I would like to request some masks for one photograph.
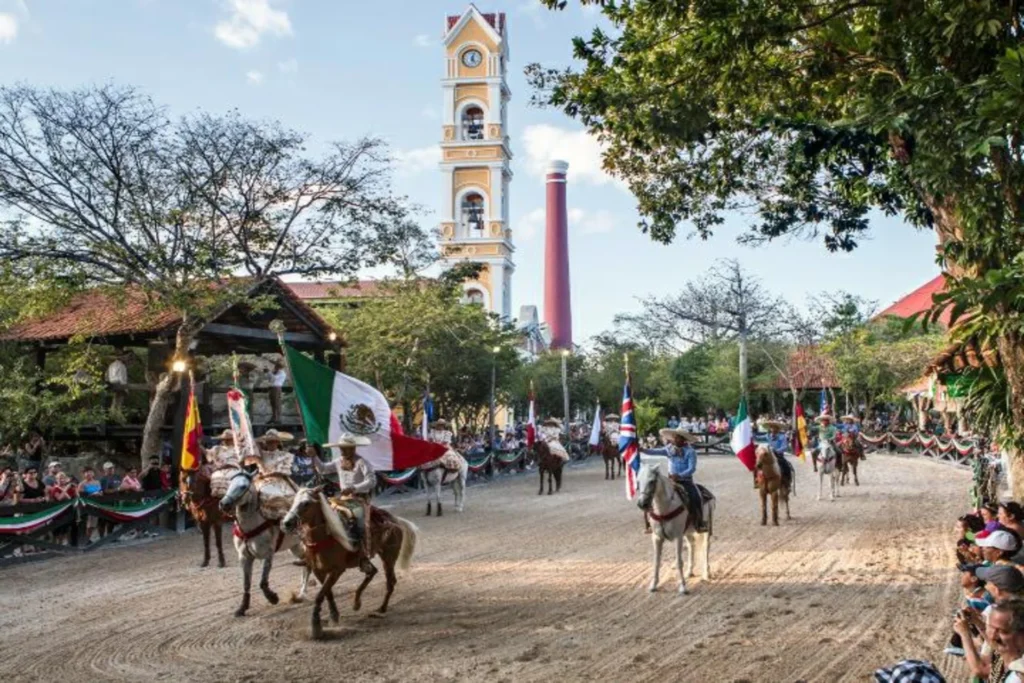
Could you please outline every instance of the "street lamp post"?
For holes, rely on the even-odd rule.
[[[493,452],[496,436],[496,401],[495,397],[496,385],[496,367],[497,357],[501,350],[501,347],[493,347],[490,393],[489,418],[489,439],[488,450]]]
[[[568,385],[567,376],[567,359],[570,353],[569,349],[563,349],[561,355],[561,372],[563,395],[564,418],[563,429],[567,439],[569,435],[569,414],[570,406]]]

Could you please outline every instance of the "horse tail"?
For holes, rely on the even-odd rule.
[[[402,531],[402,538],[400,550],[396,563],[396,567],[402,571],[406,571],[410,569],[412,559],[418,539],[419,528],[410,521],[400,517],[394,516],[394,522]]]

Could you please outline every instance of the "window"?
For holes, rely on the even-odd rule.
[[[463,196],[461,207],[461,221],[463,233],[470,237],[475,237],[479,238],[484,236],[484,201],[481,195],[474,192]]]
[[[461,127],[463,140],[484,140],[484,112],[479,106],[468,106],[462,113]]]
[[[474,289],[468,289],[465,294],[465,299],[466,303],[480,305],[484,305],[484,294],[481,290],[473,288]]]

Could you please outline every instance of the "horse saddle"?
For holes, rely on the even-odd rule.
[[[339,513],[339,515],[348,532],[353,536],[355,541],[360,542],[364,536],[366,528],[365,507],[361,501],[357,499],[347,498],[330,498],[329,503],[334,510]]]
[[[701,496],[702,503],[706,503],[710,501],[715,500],[715,496],[706,488],[702,485],[698,484],[695,484]]]

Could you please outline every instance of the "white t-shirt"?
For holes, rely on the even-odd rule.
[[[116,384],[123,385],[128,383],[128,372],[125,363],[119,359],[115,359],[108,367],[106,373],[106,381],[111,384]]]
[[[287,372],[283,369],[281,369],[276,372],[270,374],[270,382],[272,387],[283,387],[287,379]]]

